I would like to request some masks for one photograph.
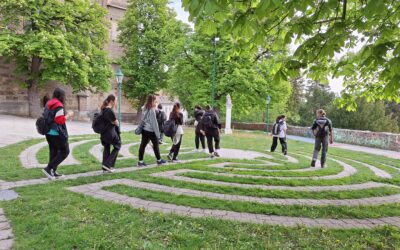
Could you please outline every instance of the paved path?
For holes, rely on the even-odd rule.
[[[40,164],[38,160],[37,159],[37,155],[40,150],[48,145],[47,142],[43,142],[36,144],[29,147],[22,152],[21,153],[19,157],[22,165],[25,168],[43,168],[47,166],[47,164]],[[78,165],[82,163],[74,158],[72,151],[73,152],[74,148],[80,145],[94,141],[98,141],[98,139],[92,139],[90,140],[83,140],[76,142],[70,143],[69,147],[70,149],[70,153],[66,159],[60,164],[61,166],[72,165]]]
[[[15,116],[5,115],[0,115],[0,128],[8,128],[6,129],[0,130],[0,147],[3,147],[7,145],[16,143],[24,140],[38,138],[43,138],[45,137],[37,133],[35,125],[36,119]],[[94,133],[91,127],[91,123],[89,122],[67,121],[67,124],[69,135],[81,135],[94,134]],[[136,127],[134,125],[130,124],[123,123],[121,127],[123,132],[132,130]]]
[[[128,185],[132,184],[131,180],[117,179],[118,180],[105,181],[93,184],[82,185],[68,188],[68,190],[104,200],[131,206],[138,209],[144,208],[148,211],[154,212],[171,213],[181,215],[201,218],[208,217],[237,221],[293,227],[300,225],[311,227],[321,227],[337,229],[342,229],[361,228],[368,229],[380,226],[389,225],[400,227],[400,217],[388,217],[368,219],[317,219],[301,217],[297,217],[281,216],[258,214],[220,210],[195,208],[187,206],[177,205],[154,201],[149,201],[138,198],[131,197],[103,190],[102,188],[119,184]]]
[[[5,250],[12,249],[14,242],[14,235],[13,235],[10,223],[6,217],[2,208],[0,208],[0,250]]]

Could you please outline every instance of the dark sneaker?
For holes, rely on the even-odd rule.
[[[220,157],[220,154],[219,156],[218,152],[214,152],[214,156],[216,157]]]
[[[287,151],[284,151],[283,154],[286,155],[287,155]]]
[[[321,161],[321,168],[324,168],[325,167],[325,163],[322,163]]]
[[[215,154],[214,153],[210,153],[210,158],[215,158]]]
[[[311,165],[311,167],[315,167],[316,161],[314,160],[312,160]]]
[[[46,175],[49,180],[54,180],[55,178],[51,170],[49,170],[46,168],[45,168],[41,170],[43,171],[42,172]]]
[[[169,153],[167,157],[171,162],[173,159],[173,154],[171,153]]]
[[[53,175],[56,179],[64,177],[64,175],[60,174],[56,173],[58,172],[53,172],[52,170]]]
[[[160,165],[166,164],[167,162],[165,160],[161,159],[159,160],[157,160],[157,164]]]
[[[138,162],[137,167],[145,167],[148,165],[143,162]]]
[[[108,167],[104,165],[102,167],[103,171],[107,172],[112,173],[115,171],[109,167]]]

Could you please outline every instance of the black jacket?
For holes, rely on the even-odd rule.
[[[197,110],[197,108],[194,112],[194,116],[196,121],[199,122],[200,122],[201,119],[205,112],[202,110]]]
[[[161,110],[156,110],[156,117],[159,129],[161,133],[164,131],[164,124],[167,119],[165,112]]]
[[[101,135],[101,140],[103,145],[106,144],[116,144],[120,143],[120,134],[119,127],[111,123],[116,121],[116,116],[113,110],[109,108],[105,108],[102,112],[103,118],[106,123],[106,127],[105,131]]]
[[[175,124],[178,125],[183,125],[183,115],[182,113],[178,113],[180,114],[176,117],[173,117],[173,115],[171,111],[169,119],[171,119],[175,120]]]
[[[221,126],[217,113],[211,110],[208,110],[207,112],[206,110],[199,124],[201,130],[205,131],[207,133],[214,133],[214,131],[219,129]],[[206,117],[210,117],[212,123],[210,127],[206,125],[204,121],[205,121]]]

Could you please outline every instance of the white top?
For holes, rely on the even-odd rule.
[[[273,137],[285,138],[286,137],[286,133],[287,127],[286,123],[284,120],[282,127],[281,125],[281,130],[279,134],[280,135],[273,135]]]

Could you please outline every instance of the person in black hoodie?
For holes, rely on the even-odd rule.
[[[45,103],[46,101],[43,115],[50,129],[46,135],[46,139],[48,143],[49,147],[49,162],[47,166],[43,170],[44,173],[50,180],[64,176],[58,173],[57,174],[57,169],[61,162],[65,160],[68,156],[70,152],[69,148],[68,139],[68,133],[66,125],[66,121],[70,118],[75,114],[70,110],[66,115],[64,107],[65,99],[65,91],[60,88],[56,88],[53,93],[53,98],[47,101],[47,98],[42,99]]]
[[[156,111],[156,115],[158,126],[159,126],[160,136],[159,144],[163,144],[164,130],[164,124],[167,119],[167,117],[165,113],[162,109],[162,104],[158,104]]]
[[[221,126],[218,116],[211,108],[210,105],[206,105],[206,110],[201,120],[200,125],[200,130],[202,134],[206,136],[207,140],[208,147],[211,158],[215,157],[219,157],[219,155],[218,151],[220,148],[220,141],[219,130]],[[214,152],[213,139],[215,143],[215,150]]]
[[[176,125],[177,125],[177,129],[176,133],[172,138],[173,145],[172,146],[169,153],[168,157],[170,161],[175,162],[179,161],[177,158],[180,148],[184,132],[182,126],[184,121],[182,111],[181,113],[181,108],[180,103],[175,103],[172,111],[169,118],[170,120],[174,120]]]
[[[194,123],[195,129],[195,144],[196,148],[192,151],[195,152],[199,152],[200,150],[199,151],[200,141],[201,143],[203,151],[205,151],[205,136],[201,133],[199,124],[204,114],[204,112],[200,106],[196,104],[194,113],[195,121],[195,125]]]
[[[116,105],[116,97],[111,93],[103,102],[101,109],[103,120],[106,124],[106,128],[101,135],[101,142],[104,147],[103,153],[102,170],[106,172],[114,172],[114,168],[116,160],[118,156],[119,151],[121,147],[121,141],[119,127],[119,123],[113,110]],[[113,150],[111,152],[111,145],[113,146]]]

